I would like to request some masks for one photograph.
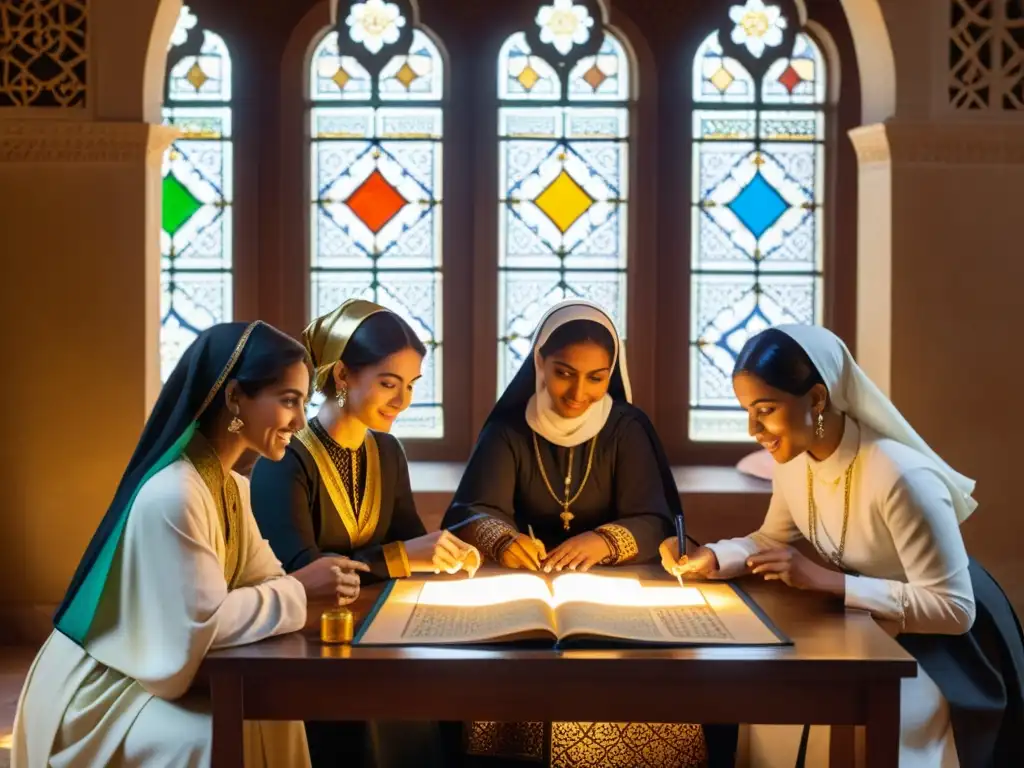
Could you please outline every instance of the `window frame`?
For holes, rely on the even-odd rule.
[[[607,21],[633,57],[630,133],[627,294],[628,355],[635,404],[651,415],[673,464],[729,465],[756,449],[755,444],[691,442],[688,438],[689,367],[691,109],[690,90],[694,54],[707,33],[718,26],[728,3],[687,5],[684,12],[664,15],[643,3],[625,12],[613,6]],[[533,21],[534,4],[484,4],[469,0],[434,0],[420,3],[420,25],[439,47],[445,59],[443,276],[445,437],[437,440],[407,439],[402,441],[410,461],[465,462],[477,436],[496,399],[498,318],[498,54],[505,39]],[[258,316],[297,336],[308,323],[309,183],[308,63],[313,48],[332,24],[327,0],[307,0],[306,8],[276,10],[281,15],[290,12],[279,68],[273,74],[278,91],[251,101],[245,98],[259,89],[255,84],[236,85],[236,126],[262,118],[267,131],[235,131],[236,151],[267,159],[257,174],[254,163],[236,165],[236,312],[243,301]],[[825,322],[853,347],[856,313],[857,163],[846,132],[860,123],[860,100],[852,38],[842,8],[828,0],[806,0],[810,20],[805,27],[825,53],[831,79],[825,140],[824,281]],[[249,46],[247,58],[226,33],[244,23],[237,14],[226,14],[222,31],[239,65],[256,78],[257,60],[274,54]]]
[[[679,136],[672,162],[674,172],[660,175],[658,205],[661,246],[659,253],[659,278],[656,302],[658,328],[670,330],[657,336],[657,348],[683,350],[682,354],[658,354],[655,376],[657,383],[656,425],[671,463],[686,465],[732,465],[758,449],[756,443],[693,441],[689,435],[690,387],[691,371],[689,349],[692,276],[692,223],[690,215],[692,174],[693,112],[702,105],[693,99],[693,67],[697,51],[709,32],[719,27],[724,7],[712,8],[705,25],[694,24],[678,48],[676,75],[663,81],[661,125],[667,136]],[[802,29],[821,49],[829,79],[825,103],[820,107],[825,114],[823,203],[823,324],[845,339],[853,352],[856,321],[856,246],[857,164],[852,145],[844,136],[860,122],[859,86],[854,67],[841,68],[841,62],[856,62],[850,30],[840,6],[818,2],[808,4],[809,19]],[[685,201],[687,216],[679,215],[677,208]]]

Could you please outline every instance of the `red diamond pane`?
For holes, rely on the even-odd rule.
[[[352,194],[345,202],[357,217],[376,235],[393,218],[409,203],[394,186],[390,184],[378,170],[374,170],[370,175]]]
[[[791,95],[794,90],[803,80],[803,79],[795,69],[790,64],[786,69],[778,78],[778,82],[784,86]]]

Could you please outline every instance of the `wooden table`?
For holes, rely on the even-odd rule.
[[[243,647],[210,653],[200,672],[209,681],[213,715],[213,768],[242,767],[242,720],[528,720],[794,724],[866,725],[865,764],[871,768],[898,768],[901,678],[917,676],[916,662],[865,613],[844,611],[836,600],[750,579],[742,585],[794,644],[788,647],[737,647],[598,651],[484,650],[461,648],[356,648],[321,645],[317,631],[319,611],[311,606],[308,630]],[[852,765],[853,727],[833,728],[832,764]],[[368,587],[353,608],[359,620],[368,611],[380,588]]]

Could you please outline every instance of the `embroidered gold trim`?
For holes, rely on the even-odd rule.
[[[475,546],[493,561],[498,562],[504,550],[519,534],[515,528],[502,521],[492,517],[486,516],[472,522],[464,529],[465,535],[465,540]]]
[[[305,446],[312,456],[329,495],[349,536],[353,549],[363,546],[371,539],[379,522],[381,498],[381,467],[378,447],[372,433],[367,431],[365,440],[366,454],[365,490],[357,514],[339,472],[325,447],[315,433],[308,426],[296,434],[296,438]]]
[[[398,541],[389,543],[383,546],[383,553],[388,571],[390,578],[404,578],[411,575],[411,569],[406,549],[403,542]]]
[[[597,527],[594,531],[603,537],[612,550],[612,558],[608,564],[618,564],[626,562],[636,557],[639,551],[638,545],[634,536],[626,527],[616,524],[607,524]]]
[[[707,757],[702,728],[695,724],[584,722],[556,722],[551,725],[549,766],[554,768],[699,768],[706,765]]]
[[[249,324],[243,333],[233,352],[194,418],[198,420],[213,401],[217,393],[224,384],[232,369],[238,361],[251,334],[256,327],[263,323],[259,319]]]
[[[213,498],[219,514],[219,521],[224,539],[225,557],[223,565],[225,579],[230,589],[235,588],[247,555],[243,550],[245,538],[241,530],[243,522],[240,493],[234,477],[229,474],[225,477],[223,466],[217,454],[204,436],[198,431],[191,440],[185,451],[185,457],[197,471]]]
[[[495,757],[539,762],[543,760],[546,726],[545,722],[515,722],[473,721],[466,724],[466,751],[468,755],[478,757]]]

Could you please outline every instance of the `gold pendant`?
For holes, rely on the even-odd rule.
[[[567,506],[566,506],[560,516],[563,522],[563,527],[565,531],[570,531],[570,522],[574,519],[574,515],[570,512]]]

